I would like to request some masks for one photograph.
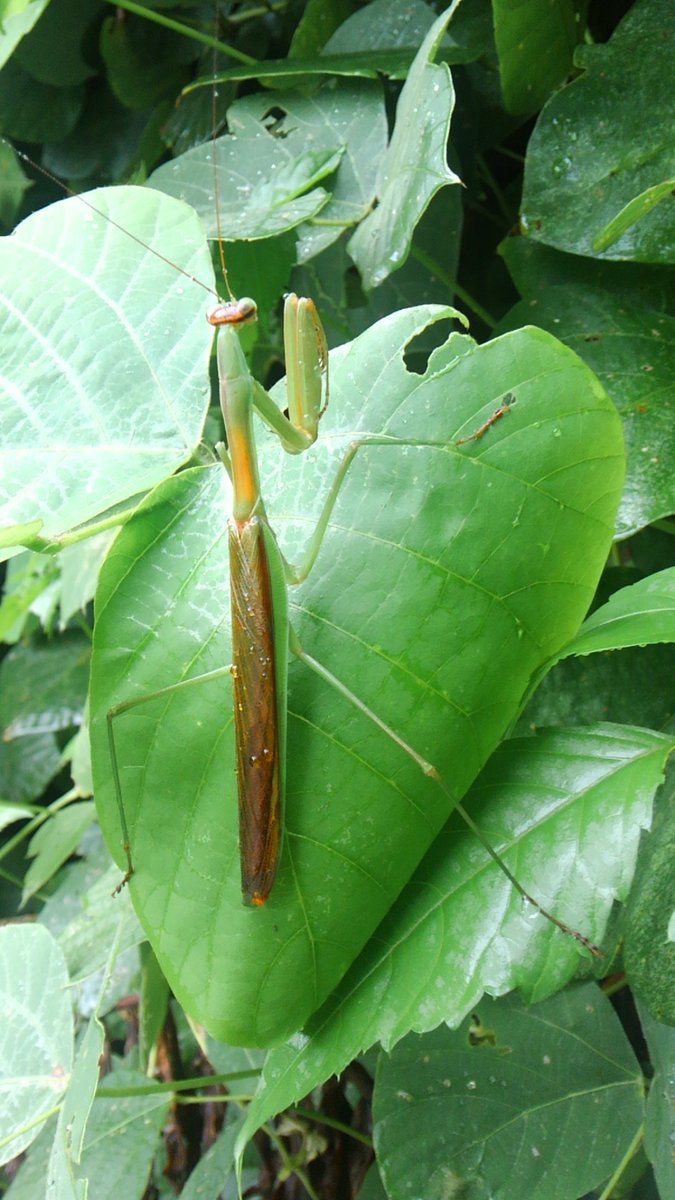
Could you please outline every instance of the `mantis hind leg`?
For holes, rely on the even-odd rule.
[[[108,744],[115,795],[122,834],[122,843],[127,862],[126,870],[123,877],[113,891],[113,896],[118,895],[134,874],[130,835],[123,802],[121,780],[114,733],[114,722],[117,717],[149,702],[170,696],[189,687],[219,679],[231,673],[232,667],[229,665],[186,679],[165,687],[122,702],[108,710],[106,717]]]
[[[436,783],[452,803],[453,807],[495,863],[505,875],[518,894],[565,934],[574,938],[596,957],[603,958],[602,953],[593,942],[548,911],[522,887],[502,858],[486,839],[476,824],[461,804],[457,804],[437,768],[425,759],[330,671],[304,651],[294,631],[289,627],[290,651],[310,669],[318,675],[375,725],[401,749],[419,768],[422,773]]]

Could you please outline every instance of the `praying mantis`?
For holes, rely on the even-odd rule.
[[[297,634],[288,666],[285,835],[278,877],[244,885],[265,904],[242,905],[235,789],[236,759],[232,697],[227,516],[233,511],[230,481],[220,459],[192,466],[156,485],[119,534],[102,569],[97,597],[91,696],[94,778],[101,819],[109,846],[129,870],[121,843],[131,843],[134,902],[170,983],[187,1008],[226,1041],[264,1045],[301,1026],[362,947],[512,719],[533,672],[578,626],[611,535],[610,493],[603,478],[590,473],[585,511],[556,487],[592,444],[612,445],[614,416],[575,356],[540,331],[521,331],[480,347],[454,332],[430,355],[421,375],[407,369],[403,353],[428,326],[448,321],[454,311],[430,305],[395,313],[331,356],[331,398],[312,446],[290,455],[275,432],[257,428],[265,514],[290,562],[317,545],[310,572],[289,593],[290,621]],[[148,288],[147,254],[141,277],[124,233],[100,230],[107,271],[123,267]],[[236,327],[218,333],[223,374],[244,379],[247,402],[263,404],[262,392],[235,356]],[[137,424],[147,399],[122,379],[114,428]],[[159,227],[160,208],[183,220],[184,207],[133,192],[134,204],[148,210],[147,228]],[[124,803],[125,836],[111,772],[107,713],[112,710]],[[146,325],[123,324],[144,347],[164,331],[165,319],[151,312]],[[321,345],[312,316],[305,317],[311,376],[321,375]],[[85,249],[79,215],[66,261],[70,279]],[[103,319],[138,294],[125,275]],[[569,541],[583,539],[589,568],[579,583]],[[88,408],[99,401],[101,422],[115,413],[100,391],[100,369]],[[181,391],[170,396],[183,426],[188,418]],[[155,375],[174,354],[170,340],[157,356]],[[558,603],[532,605],[542,586]],[[98,293],[109,286],[104,269],[94,271]],[[104,341],[118,356],[116,335]],[[287,401],[274,395],[280,417]],[[266,870],[276,855],[262,852]]]
[[[107,712],[110,757],[128,868],[116,893],[134,876],[130,836],[126,820],[114,735],[114,719],[134,708],[200,682],[213,681],[228,673],[232,675],[242,895],[245,903],[260,907],[267,902],[276,876],[282,844],[285,777],[288,655],[291,651],[365,715],[431,779],[447,792],[439,771],[361,701],[355,693],[304,651],[288,620],[287,587],[301,583],[312,569],[345,476],[360,445],[387,444],[387,436],[356,440],[345,450],[300,567],[294,567],[284,558],[266,516],[260,480],[253,423],[254,410],[267,423],[288,453],[302,453],[316,442],[320,420],[328,404],[328,351],[324,332],[313,301],[289,293],[284,302],[284,331],[288,384],[288,416],[281,412],[267,392],[251,377],[238,335],[240,328],[257,320],[257,306],[249,296],[216,305],[208,314],[209,323],[219,330],[217,354],[221,408],[228,442],[216,448],[233,484],[233,500],[229,528],[230,590],[233,662],[225,667],[119,704]],[[522,887],[488,844],[488,850],[521,895],[563,931],[598,953],[587,939],[541,907]],[[516,401],[510,392],[477,429],[456,440],[457,447],[481,439]],[[458,805],[468,824],[483,839],[475,825]],[[323,402],[322,378],[326,376],[326,398]]]
[[[227,436],[227,448],[219,444],[218,451],[234,485],[229,541],[233,663],[204,675],[116,705],[107,715],[110,756],[128,869],[116,892],[131,879],[134,869],[115,743],[114,720],[127,711],[201,681],[212,681],[227,673],[232,674],[238,792],[241,881],[244,901],[258,907],[267,902],[276,876],[282,841],[285,776],[287,663],[289,650],[325,678],[393,740],[430,777],[442,784],[437,770],[362,703],[354,693],[304,652],[288,621],[287,585],[301,583],[311,571],[343,480],[361,442],[350,444],[341,462],[300,568],[286,562],[266,517],[260,483],[252,418],[254,408],[279,437],[286,452],[301,453],[316,441],[320,419],[328,403],[328,351],[323,330],[313,301],[290,294],[284,302],[284,337],[288,368],[288,417],[281,413],[269,395],[250,376],[237,331],[257,319],[257,308],[251,297],[219,304],[209,312],[208,320],[219,332],[217,352],[221,407]],[[495,416],[463,441],[482,437]],[[326,375],[326,401],[322,401],[322,377]]]

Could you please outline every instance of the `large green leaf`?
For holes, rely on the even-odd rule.
[[[376,1082],[373,1112],[378,1163],[390,1200],[403,1200],[412,1195],[431,1200],[447,1200],[448,1196],[498,1197],[503,1200],[574,1200],[606,1179],[635,1137],[643,1116],[643,1082],[639,1065],[610,1002],[595,985],[585,984],[528,1010],[515,998],[484,1004],[463,1029],[452,1032],[442,1027],[422,1039],[410,1036],[388,1056],[381,1055]]]
[[[3,464],[0,494],[0,523],[7,525],[42,518],[44,535],[56,536],[157,483],[189,457],[200,437],[209,397],[206,372],[212,332],[204,317],[206,291],[175,270],[174,262],[208,287],[213,281],[209,255],[196,215],[177,201],[137,187],[90,193],[96,212],[74,197],[31,216],[0,245],[0,335],[3,347],[0,387]],[[166,256],[160,259],[145,246],[150,241]]]
[[[298,662],[290,670],[286,840],[277,884],[265,909],[244,909],[240,894],[229,680],[185,689],[124,714],[116,723],[123,791],[137,872],[131,884],[135,904],[170,983],[186,1007],[221,1039],[251,1045],[275,1042],[300,1026],[336,984],[394,901],[425,851],[515,716],[532,672],[574,635],[593,593],[608,547],[623,474],[622,438],[617,415],[585,364],[548,334],[529,328],[480,347],[456,335],[432,354],[424,376],[407,371],[405,347],[448,311],[434,306],[395,313],[331,356],[331,399],[316,446],[290,459],[268,435],[261,456],[267,510],[287,555],[297,560],[341,457],[355,439],[388,438],[360,449],[344,484],[315,568],[291,597],[293,622],[305,647],[441,772],[447,787],[435,785],[368,719]],[[230,662],[226,518],[230,484],[217,466],[187,472],[157,488],[117,540],[101,573],[91,694],[96,792],[105,833],[121,864],[120,830],[110,771],[104,715],[110,706]],[[480,440],[454,445],[485,422],[507,391],[515,396],[508,415]]]
[[[675,483],[672,466],[675,449],[675,427],[672,417],[675,377],[673,352],[675,318],[642,303],[636,288],[611,294],[606,280],[598,287],[590,277],[575,285],[553,286],[547,280],[540,293],[530,296],[514,306],[500,324],[499,330],[517,327],[524,321],[531,321],[555,334],[583,358],[602,381],[623,419],[628,461],[626,485],[617,522],[617,534],[623,537],[660,517],[669,515],[675,507]]]
[[[637,0],[607,44],[579,47],[575,60],[584,73],[551,99],[542,111],[528,147],[523,191],[522,220],[524,229],[533,238],[573,253],[657,263],[673,263],[675,252],[675,209],[671,202],[660,203],[600,252],[595,241],[631,202],[675,175],[672,129],[674,116],[672,78],[675,62],[672,39],[663,35],[672,15],[670,0]]]
[[[270,1116],[296,1102],[307,1090],[334,1073],[376,1041],[390,1050],[410,1029],[423,1034],[444,1022],[455,1028],[487,995],[498,996],[518,987],[527,1000],[541,1000],[563,986],[581,966],[579,945],[521,900],[495,862],[453,814],[376,933],[338,987],[304,1029],[306,1036],[268,1053],[260,1088],[248,1112],[244,1135],[249,1138]],[[545,730],[536,737],[509,738],[495,751],[463,803],[527,890],[573,926],[600,943],[615,899],[625,899],[634,869],[641,829],[648,825],[654,793],[673,740],[648,730],[599,724],[588,729]]]

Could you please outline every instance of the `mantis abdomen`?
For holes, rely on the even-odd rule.
[[[275,646],[275,624],[281,624],[277,638],[287,643],[286,623],[275,620],[274,593],[266,528],[261,519],[254,516],[243,522],[230,521],[229,533],[234,703],[242,891],[245,902],[260,906],[266,902],[274,881],[281,847],[285,745],[285,720],[279,710],[286,701],[284,688],[280,693]]]

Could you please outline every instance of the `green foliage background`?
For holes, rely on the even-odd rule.
[[[359,1194],[562,1199],[671,1196],[675,875],[669,781],[656,795],[673,742],[673,342],[675,229],[672,77],[675,57],[667,0],[601,3],[389,0],[223,5],[218,23],[208,5],[150,3],[141,14],[93,0],[0,4],[0,218],[9,234],[0,248],[3,599],[0,608],[2,912],[37,918],[0,931],[4,1162],[29,1149],[7,1195],[123,1194],[220,1195],[238,1160],[246,1185],[259,1175],[244,1146],[264,1123],[310,1094],[346,1068],[371,1073],[375,1162]],[[230,485],[211,448],[222,434],[214,390],[207,289],[223,287],[216,238],[223,237],[233,291],[255,295],[261,315],[246,344],[253,374],[269,387],[281,374],[280,296],[291,287],[316,298],[331,344],[331,398],[315,448],[292,459],[260,432],[264,502],[285,554],[296,560],[346,446],[360,442],[313,573],[289,598],[301,643],[442,774],[440,788],[340,694],[296,663],[290,671],[287,827],[278,883],[264,911],[244,910],[239,894],[229,682],[192,687],[120,717],[117,736],[136,871],[130,894],[110,898],[123,860],[104,726],[108,707],[229,662],[226,535]],[[213,1069],[235,1091],[263,1076],[244,1118],[230,1102],[223,1128],[205,1140],[179,1116],[182,1157],[170,1150],[168,1099],[144,1073],[158,1062],[168,1082]],[[347,1155],[334,1131],[319,1146],[302,1123],[269,1163],[320,1196]],[[598,962],[525,905],[453,809],[460,800],[526,889],[604,949]],[[137,1044],[129,1048],[117,1008],[138,994]],[[65,202],[55,176],[72,192],[131,183]],[[471,441],[509,395],[509,413]],[[369,1160],[350,1158],[357,1191]],[[114,1057],[97,1095],[102,1050]],[[358,1111],[345,1082],[346,1121]]]

